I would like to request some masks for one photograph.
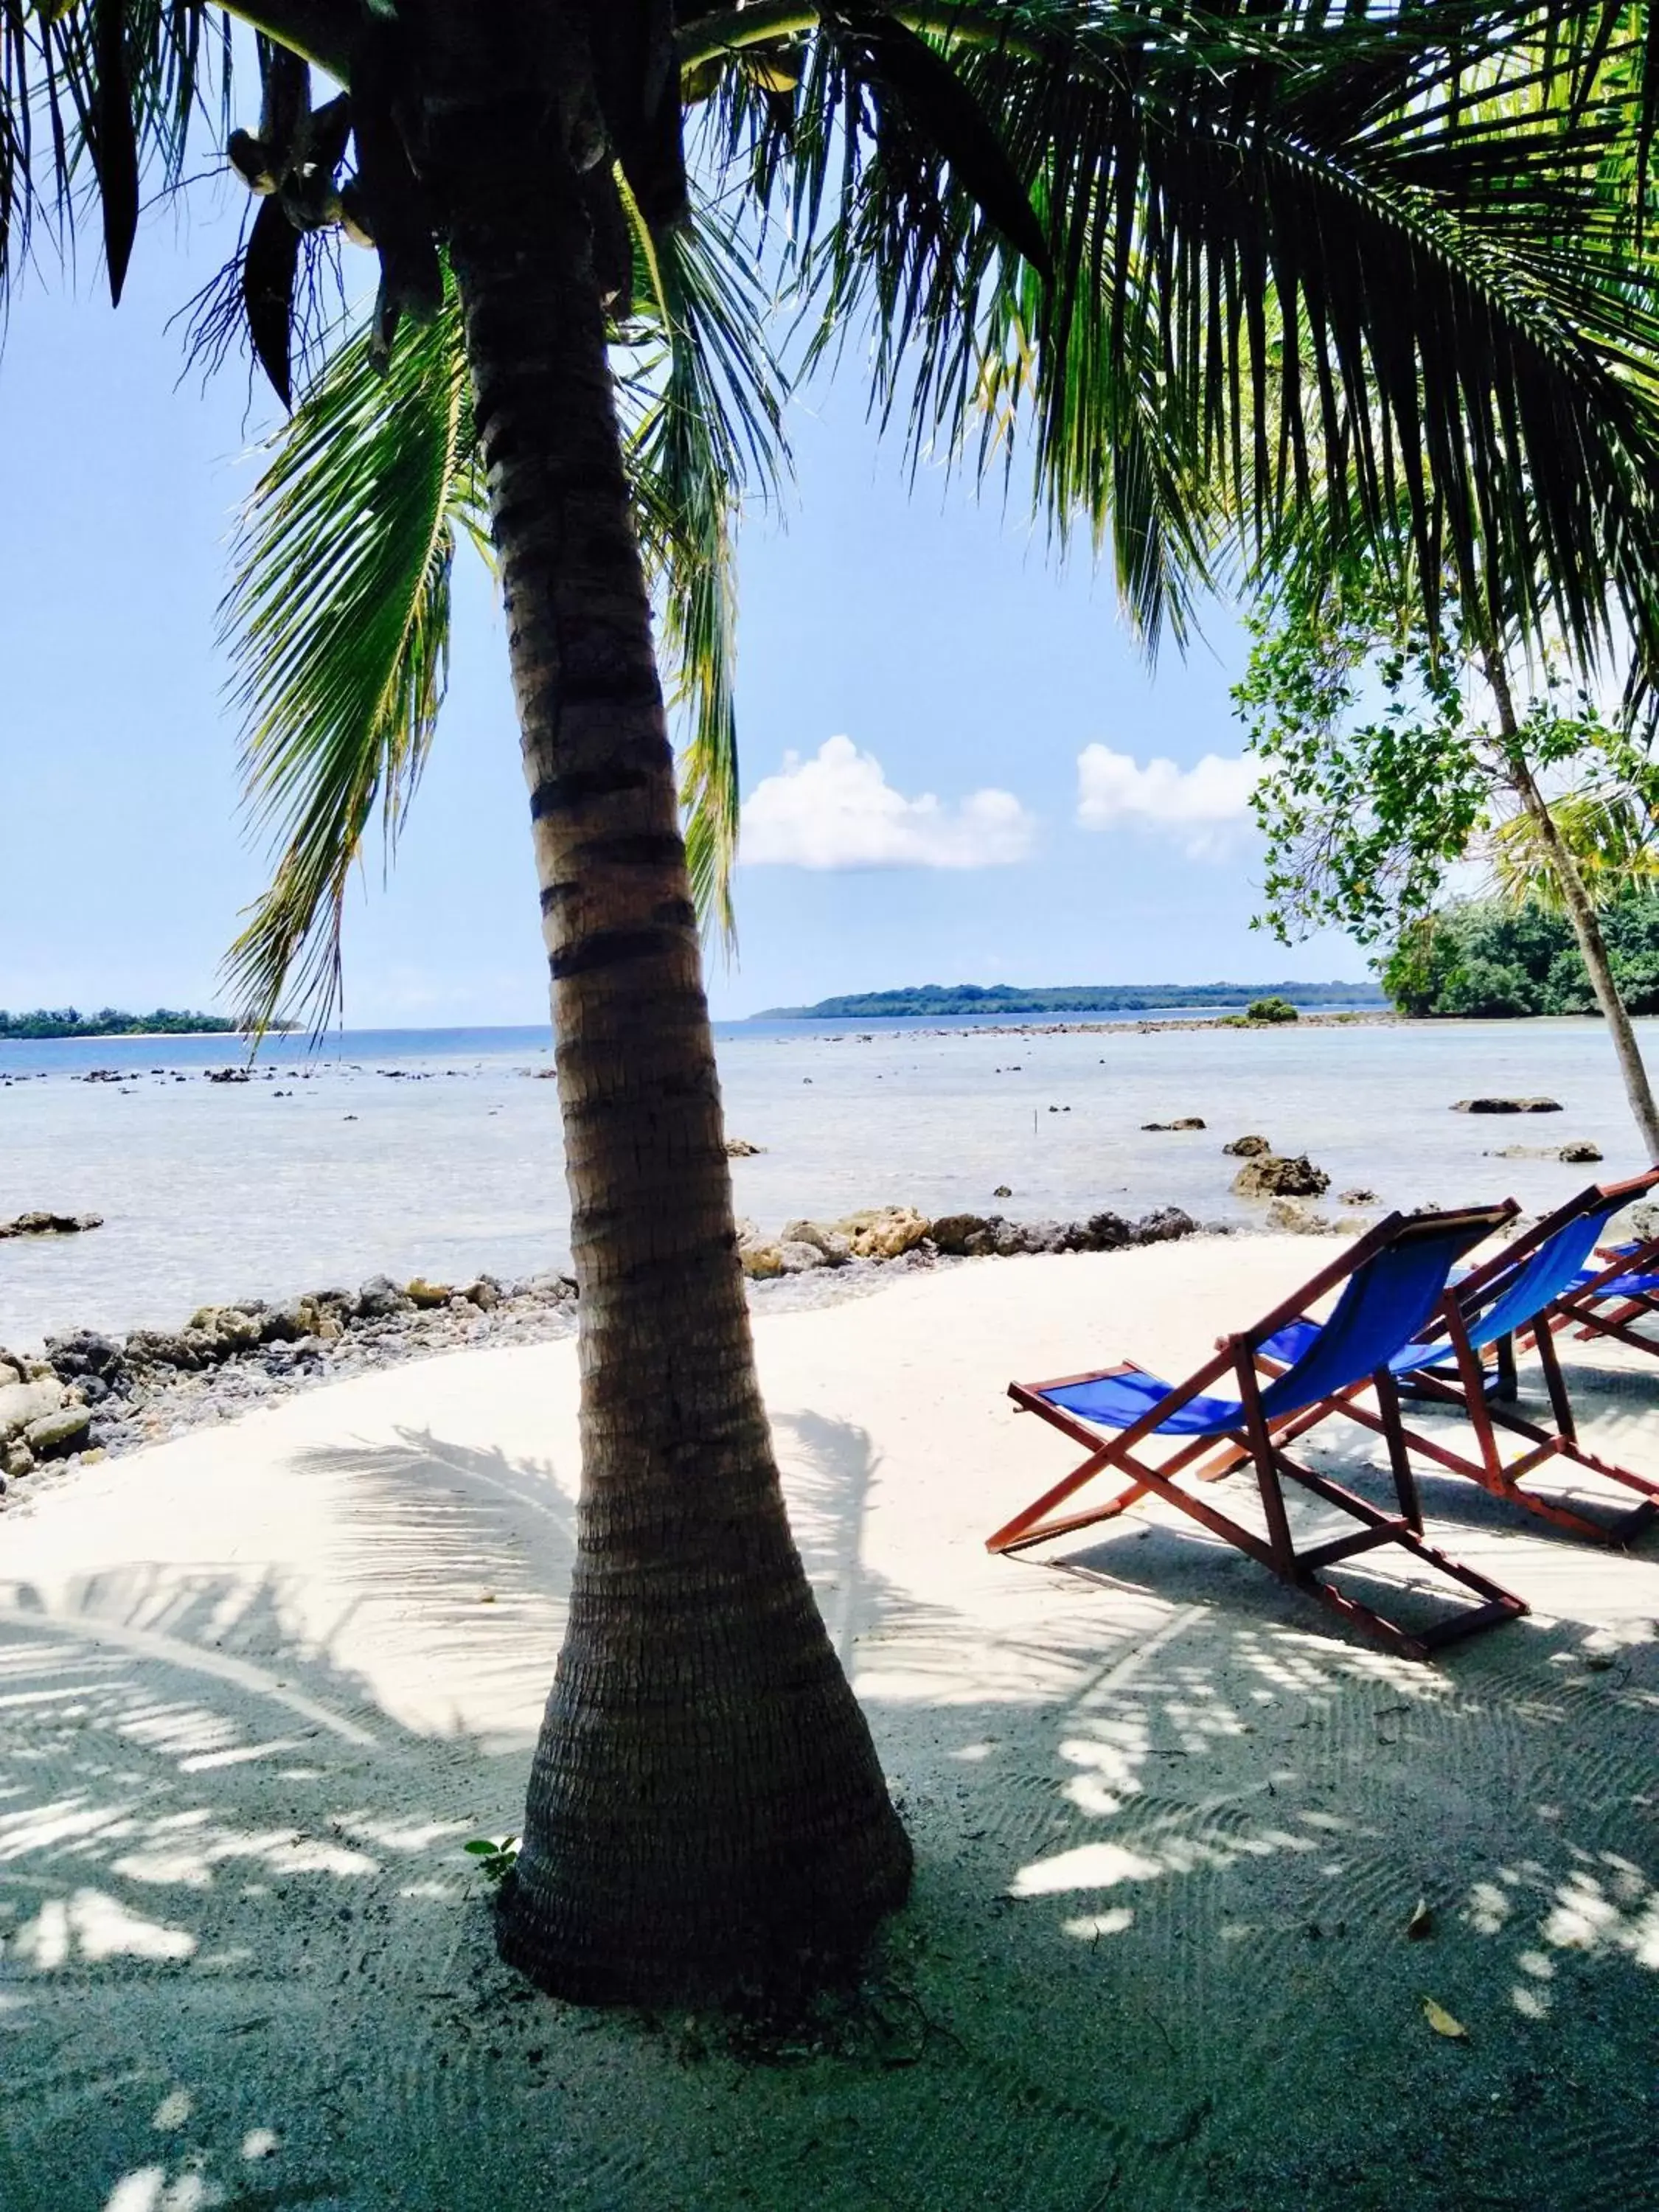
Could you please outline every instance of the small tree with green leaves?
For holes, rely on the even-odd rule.
[[[1267,846],[1260,924],[1286,943],[1334,925],[1366,943],[1406,946],[1443,895],[1449,872],[1459,863],[1486,857],[1511,896],[1536,897],[1541,884],[1568,921],[1614,1045],[1632,1113],[1650,1157],[1659,1160],[1659,1113],[1597,918],[1597,898],[1634,879],[1659,800],[1659,769],[1646,744],[1545,665],[1539,690],[1517,711],[1505,655],[1449,584],[1431,608],[1409,586],[1409,564],[1313,551],[1287,560],[1250,623],[1252,653],[1233,701],[1263,769],[1253,801]]]

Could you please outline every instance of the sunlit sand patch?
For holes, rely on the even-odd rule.
[[[40,1973],[52,1973],[71,1961],[94,1964],[118,1958],[177,1962],[191,1958],[198,1947],[194,1935],[137,1914],[118,1898],[92,1888],[82,1888],[65,1899],[51,1899],[8,1940],[5,1951]]]

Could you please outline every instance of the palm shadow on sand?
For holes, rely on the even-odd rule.
[[[1626,2212],[1654,2171],[1656,2112],[1639,2094],[1659,1954],[1651,1826],[1659,1674],[1651,1642],[1587,1654],[1582,1628],[1520,1624],[1431,1672],[1339,1640],[1269,1578],[1158,1530],[1070,1562],[1139,1584],[1134,1604],[1060,1577],[1053,1618],[1019,1632],[1035,1694],[963,1697],[988,1639],[983,1624],[896,1587],[871,1566],[865,1533],[878,1462],[863,1431],[807,1414],[790,1425],[793,1517],[838,1648],[901,1654],[907,1688],[869,1709],[919,1848],[916,1899],[884,1938],[866,1995],[915,2034],[856,2055],[828,2034],[757,2066],[687,2023],[582,2014],[532,1996],[495,1964],[484,1894],[459,1845],[514,1824],[570,1568],[573,1515],[545,1468],[424,1435],[307,1458],[351,1483],[343,1565],[357,1599],[319,1636],[277,1577],[137,1565],[58,1599],[0,1583],[0,2199],[10,2212],[179,2212],[221,2206],[699,2208],[794,2203],[804,2178],[832,2205],[1085,2212],[1085,2208],[1555,2203]],[[453,1712],[411,1726],[342,1655],[372,1618],[404,1621],[457,1687]],[[1421,2017],[1430,1993],[1472,2027],[1467,2046],[1437,2040]],[[467,1726],[471,1707],[529,1713],[518,1733]],[[1429,1942],[1403,1936],[1419,1896],[1436,1915]]]

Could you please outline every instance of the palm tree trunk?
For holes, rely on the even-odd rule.
[[[1532,823],[1556,882],[1593,991],[1613,1042],[1629,1104],[1650,1161],[1659,1162],[1659,1114],[1631,1018],[1620,994],[1593,902],[1520,746],[1518,722],[1501,653],[1490,650],[1485,656],[1489,683],[1496,702],[1509,781]]]
[[[492,503],[550,965],[580,1324],[582,1480],[569,1621],[532,1766],[520,1858],[499,1917],[502,1954],[545,1989],[582,2001],[658,2001],[817,1974],[856,1952],[908,1888],[911,1856],[860,1710],[827,1636],[789,1530],[756,1375],[724,1147],[720,1104],[647,599],[629,509],[600,307],[574,174],[523,108],[461,117],[439,169]]]

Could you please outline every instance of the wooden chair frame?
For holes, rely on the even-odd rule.
[[[1468,1317],[1477,1314],[1495,1282],[1593,1205],[1628,1204],[1659,1183],[1659,1169],[1628,1182],[1583,1191],[1448,1289],[1439,1319],[1457,1379],[1442,1370],[1421,1369],[1395,1381],[1391,1407],[1380,1400],[1375,1413],[1360,1401],[1373,1386],[1368,1378],[1336,1395],[1314,1418],[1336,1412],[1385,1438],[1392,1453],[1402,1447],[1572,1534],[1613,1545],[1626,1545],[1659,1516],[1659,1485],[1583,1448],[1552,1334],[1565,1323],[1552,1318],[1519,1334],[1522,1345],[1536,1350],[1555,1426],[1547,1428],[1496,1401],[1489,1375],[1471,1341]],[[1641,1502],[1609,1522],[1523,1488],[1527,1476],[1556,1459],[1564,1459],[1638,1493]],[[1447,1406],[1462,1415],[1475,1433],[1476,1457],[1404,1425],[1399,1401],[1404,1396]],[[1493,1350],[1501,1376],[1513,1373],[1513,1340],[1500,1340]],[[1505,1462],[1498,1431],[1520,1437],[1528,1449]],[[1283,1433],[1291,1442],[1314,1424],[1312,1419],[1296,1417]],[[1596,1281],[1633,1267],[1628,1254]],[[1212,1469],[1212,1479],[1238,1464],[1242,1455],[1233,1454],[1230,1464]],[[1257,1361],[1269,1376],[1281,1371],[1279,1362]]]
[[[1489,1233],[1512,1219],[1517,1209],[1513,1202],[1450,1214],[1387,1217],[1251,1329],[1224,1339],[1214,1355],[1133,1425],[1103,1443],[1100,1431],[1041,1395],[1045,1389],[1143,1370],[1133,1363],[1040,1383],[1009,1385],[1009,1395],[1020,1409],[1037,1413],[1089,1452],[1079,1466],[986,1540],[988,1551],[1009,1554],[1117,1516],[1151,1493],[1403,1656],[1423,1660],[1446,1644],[1525,1613],[1524,1601],[1426,1542],[1416,1480],[1399,1437],[1397,1393],[1386,1369],[1366,1381],[1395,1425],[1388,1440],[1398,1510],[1388,1513],[1343,1485],[1290,1457],[1283,1444],[1333,1409],[1329,1401],[1270,1418],[1263,1409],[1261,1345],[1389,1245],[1417,1235],[1442,1232],[1459,1218]],[[1409,1630],[1324,1579],[1325,1571],[1358,1554],[1389,1544],[1474,1593],[1482,1602],[1418,1630]],[[1189,1438],[1161,1461],[1151,1463],[1139,1451],[1171,1413],[1230,1375],[1237,1388],[1243,1419],[1239,1430]],[[1267,1530],[1267,1540],[1182,1486],[1178,1476],[1212,1480],[1248,1460],[1253,1462]],[[1356,1531],[1297,1550],[1290,1525],[1284,1487],[1287,1480],[1359,1522]],[[1054,1509],[1108,1469],[1128,1478],[1109,1500],[1085,1510],[1056,1515]]]
[[[1620,1296],[1611,1286],[1625,1277],[1659,1272],[1659,1237],[1652,1238],[1621,1253],[1605,1246],[1596,1255],[1607,1263],[1595,1279],[1560,1299],[1548,1318],[1547,1328],[1552,1335],[1571,1328],[1579,1341],[1590,1342],[1598,1335],[1606,1335],[1653,1357],[1659,1357],[1659,1339],[1638,1334],[1632,1324],[1643,1317],[1659,1318],[1659,1295],[1647,1291]],[[1620,1301],[1607,1313],[1597,1310],[1611,1295]],[[1649,1183],[1659,1182],[1659,1170],[1656,1170]],[[1536,1343],[1535,1333],[1528,1332],[1528,1340]]]

